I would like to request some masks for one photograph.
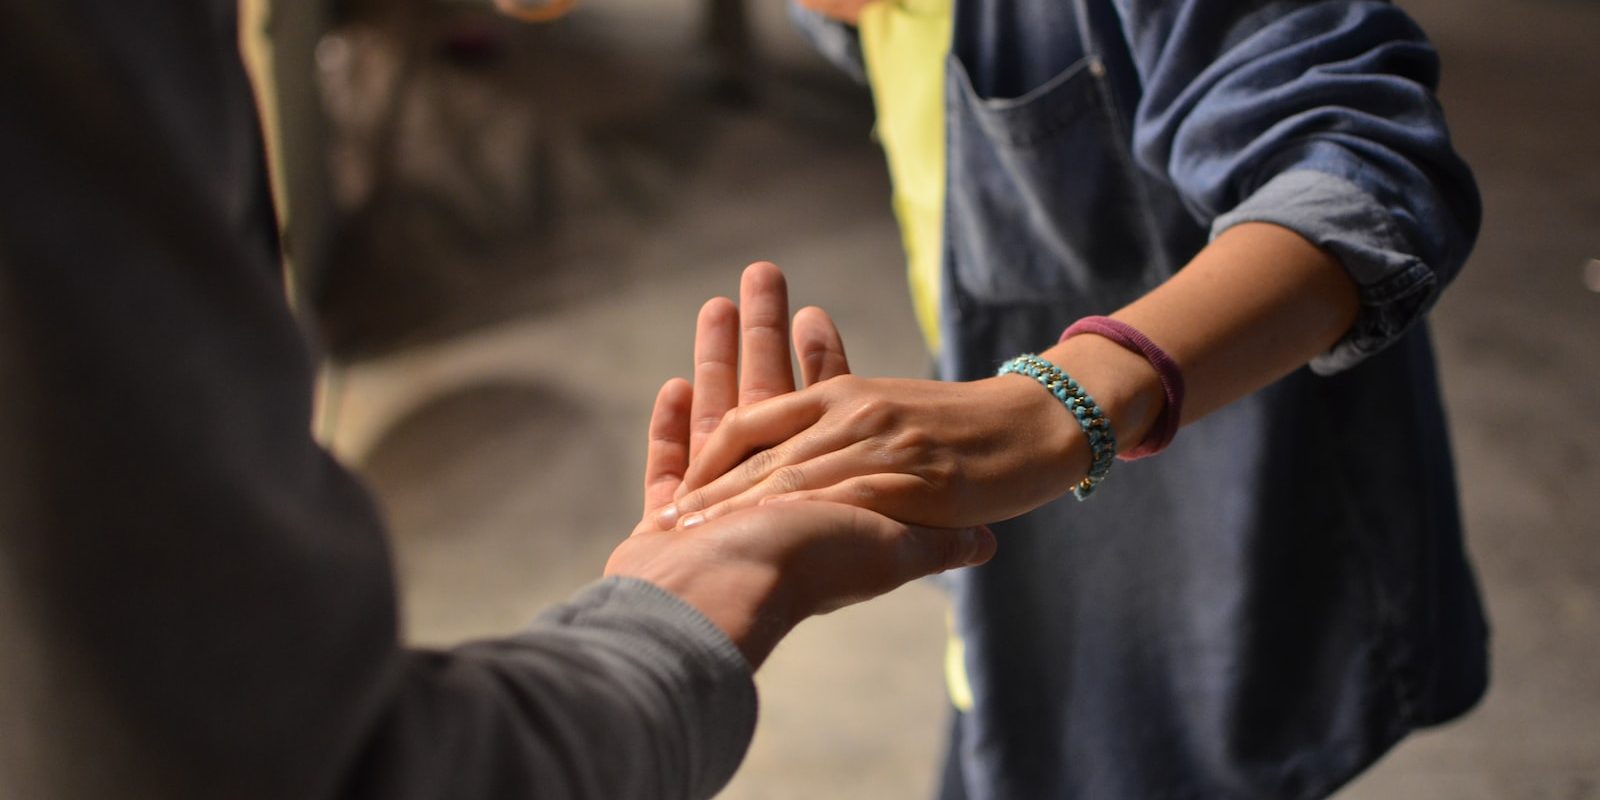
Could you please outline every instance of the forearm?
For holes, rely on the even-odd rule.
[[[1329,349],[1350,328],[1358,309],[1357,287],[1335,258],[1287,229],[1270,224],[1244,223],[1226,230],[1169,281],[1111,315],[1144,333],[1173,358],[1183,373],[1186,391],[1180,423],[1187,424],[1273,382]],[[1122,452],[1132,448],[1145,438],[1165,405],[1164,393],[1155,371],[1142,356],[1096,335],[1077,335],[1041,354],[1070,372],[1108,413]]]
[[[648,583],[629,579],[613,579],[594,584],[563,604],[550,608],[522,634],[469,644],[448,653],[407,653],[381,722],[370,734],[365,757],[348,776],[345,793],[352,797],[392,798],[479,797],[620,798],[700,798],[713,796],[734,772],[754,731],[756,700],[749,667],[725,636],[684,601]]]

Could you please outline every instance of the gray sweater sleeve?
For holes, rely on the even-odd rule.
[[[313,363],[283,298],[256,117],[237,54],[233,0],[161,4],[0,0],[0,569],[0,797],[239,798],[681,798],[710,796],[729,778],[752,733],[756,703],[749,669],[728,640],[691,607],[651,585],[622,579],[600,582],[514,636],[439,652],[410,651],[398,643],[395,594],[383,525],[365,490],[308,436]]]
[[[447,653],[414,653],[405,661],[392,705],[377,729],[367,760],[384,766],[358,773],[350,795],[377,798],[499,797],[646,798],[709,797],[723,786],[736,768],[754,729],[755,694],[742,655],[704,616],[670,593],[636,579],[610,579],[594,584],[567,603],[549,610],[521,635],[471,644]]]

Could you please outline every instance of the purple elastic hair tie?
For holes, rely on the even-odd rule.
[[[1134,460],[1157,454],[1166,448],[1174,438],[1179,426],[1185,390],[1182,373],[1177,363],[1145,335],[1126,323],[1105,316],[1089,316],[1076,321],[1063,332],[1059,341],[1064,341],[1078,334],[1090,333],[1104,337],[1129,350],[1141,354],[1156,371],[1165,393],[1166,403],[1160,415],[1144,439],[1135,448],[1117,456],[1121,460]]]

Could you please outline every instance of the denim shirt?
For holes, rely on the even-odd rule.
[[[1348,335],[1307,367],[1185,428],[1161,457],[1119,464],[1089,503],[1065,499],[994,527],[1002,545],[993,562],[951,578],[974,707],[957,718],[944,795],[979,798],[1294,798],[1327,796],[1413,729],[1451,719],[1475,704],[1487,685],[1486,626],[1462,543],[1452,461],[1424,314],[1463,263],[1476,234],[1481,209],[1471,173],[1452,150],[1437,101],[1438,57],[1415,24],[1396,7],[1376,0],[1285,2],[1110,0],[958,0],[946,81],[948,177],[945,215],[940,368],[947,380],[986,378],[1007,357],[1048,347],[1067,324],[1084,315],[1110,313],[1166,280],[1218,232],[1245,221],[1264,221],[1290,228],[1335,255],[1359,287],[1361,310]],[[825,52],[849,67],[855,57],[849,30],[799,11],[796,15]]]

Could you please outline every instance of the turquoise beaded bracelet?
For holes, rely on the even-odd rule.
[[[1073,489],[1074,496],[1080,501],[1085,500],[1108,474],[1117,453],[1116,441],[1109,421],[1096,403],[1079,384],[1057,365],[1034,354],[1023,354],[1006,362],[998,369],[997,376],[1012,373],[1025,375],[1036,380],[1060,400],[1082,428],[1090,445],[1091,461],[1088,473]]]

